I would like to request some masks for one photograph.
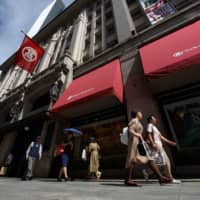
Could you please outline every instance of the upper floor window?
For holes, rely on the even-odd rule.
[[[146,15],[151,24],[155,24],[166,17],[170,15],[175,13],[176,11],[175,9],[169,1],[163,0],[139,0],[139,2],[144,11],[144,12]]]

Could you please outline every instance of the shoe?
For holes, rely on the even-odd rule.
[[[64,179],[65,182],[69,181],[69,179],[70,178],[66,177]]]
[[[149,178],[149,175],[145,169],[143,169],[142,172],[146,182],[148,182]]]
[[[22,181],[26,181],[27,179],[27,177],[22,177],[21,179]]]
[[[172,181],[172,183],[176,184],[180,184],[181,182],[181,180],[178,180],[173,178]]]
[[[102,174],[102,172],[98,171],[97,174],[97,178],[100,179]]]
[[[134,186],[135,187],[139,186],[134,180],[128,179],[130,180],[125,180],[124,184],[125,182],[125,185],[130,186]]]
[[[167,177],[163,176],[161,176],[159,180],[159,183],[162,184],[172,183],[172,178]]]
[[[58,177],[57,180],[58,182],[62,182],[62,178]]]

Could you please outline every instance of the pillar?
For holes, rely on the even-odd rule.
[[[115,21],[117,33],[117,35],[119,43],[121,43],[125,41],[131,37],[132,35],[132,31],[135,31],[135,27],[133,22],[132,19],[128,6],[125,0],[112,0],[113,9]]]

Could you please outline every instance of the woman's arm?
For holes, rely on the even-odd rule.
[[[141,134],[137,133],[135,130],[135,123],[136,123],[134,119],[130,121],[128,125],[129,129],[129,133],[130,132],[132,136],[135,136],[140,138],[141,136]]]
[[[151,147],[155,150],[157,150],[157,146],[152,135],[153,134],[147,131],[147,137],[150,142]]]
[[[168,139],[161,134],[160,135],[161,140],[171,146],[176,146],[176,143]]]
[[[142,137],[140,133],[138,133],[133,129],[135,128],[130,128],[129,131],[132,135],[133,136],[134,136],[141,138]]]

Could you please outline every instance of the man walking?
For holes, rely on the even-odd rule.
[[[42,145],[40,141],[41,137],[39,136],[38,135],[35,142],[31,142],[31,143],[28,148],[26,152],[26,158],[28,161],[28,165],[24,178],[23,176],[23,180],[31,180],[33,176],[33,171],[35,163],[35,162],[37,159],[41,160],[42,154]]]

